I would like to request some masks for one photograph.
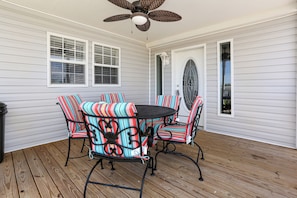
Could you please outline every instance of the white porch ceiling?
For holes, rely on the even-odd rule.
[[[18,6],[35,12],[69,20],[126,37],[134,39],[144,43],[152,43],[183,35],[185,36],[194,32],[213,31],[219,28],[223,28],[252,23],[272,17],[276,17],[290,13],[296,12],[296,0],[203,0],[168,0],[157,10],[167,10],[175,12],[182,16],[182,20],[177,22],[159,22],[151,20],[151,28],[146,32],[141,32],[133,25],[130,19],[117,22],[103,22],[103,19],[113,15],[122,14],[130,14],[130,11],[119,7],[105,0],[0,0],[5,4],[12,6]],[[133,2],[133,0],[127,1]]]

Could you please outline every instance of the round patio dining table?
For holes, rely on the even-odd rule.
[[[151,119],[164,117],[174,115],[176,112],[177,111],[173,109],[168,107],[153,105],[135,105],[137,110],[138,114],[137,113],[138,118],[143,119]]]
[[[160,118],[173,115],[176,113],[176,110],[168,107],[153,105],[135,105],[137,110],[137,117],[140,119],[147,120],[149,119]],[[153,142],[153,138],[155,133],[154,128],[155,127],[151,126],[146,129],[145,134],[146,134],[150,133],[151,135],[149,137],[149,145],[152,146]]]

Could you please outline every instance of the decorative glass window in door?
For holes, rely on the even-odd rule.
[[[185,67],[183,77],[183,95],[186,106],[188,110],[190,110],[195,99],[198,94],[199,90],[199,84],[198,73],[195,62],[191,59],[189,59],[186,64]]]
[[[218,80],[219,84],[218,89],[218,93],[219,98],[218,102],[219,111],[219,115],[233,115],[234,110],[233,99],[233,70],[232,49],[232,40],[230,40],[226,41],[218,42]]]

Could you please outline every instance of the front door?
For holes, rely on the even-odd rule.
[[[177,94],[181,97],[181,101],[180,106],[179,115],[188,115],[192,104],[196,96],[199,95],[204,99],[204,68],[205,64],[204,57],[204,46],[196,46],[187,48],[175,50],[172,53],[172,64],[173,68],[172,69],[173,73],[172,77],[173,81],[172,84],[174,92],[173,94]],[[202,114],[199,125],[203,126],[204,124],[203,114]],[[179,116],[180,121],[186,122],[187,117]]]

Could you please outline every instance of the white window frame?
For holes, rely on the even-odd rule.
[[[47,86],[50,87],[87,87],[88,85],[88,41],[83,39],[73,37],[55,33],[49,32],[47,32]],[[59,59],[51,58],[51,44],[50,40],[51,36],[55,36],[60,37],[64,39],[68,39],[76,41],[83,42],[86,44],[85,49],[85,60],[79,61],[75,60],[71,60]],[[84,76],[85,82],[82,84],[52,84],[51,81],[51,62],[53,61],[63,63],[80,64],[84,65]]]
[[[95,87],[120,87],[121,85],[121,48],[105,44],[97,42],[93,42],[92,45],[92,86]],[[104,64],[95,63],[95,45],[99,45],[104,47],[108,47],[113,49],[117,49],[118,51],[118,65]],[[116,84],[95,84],[95,67],[98,66],[113,68],[117,68],[118,70],[118,83]]]
[[[218,116],[229,117],[234,117],[235,108],[234,107],[234,56],[233,39],[229,39],[225,40],[219,41],[217,43],[217,71],[218,91]],[[230,68],[231,80],[230,78],[231,84],[231,114],[229,114],[221,113],[221,90],[220,86],[221,76],[221,68],[220,64],[221,60],[221,44],[224,43],[228,43],[226,42],[230,42]]]

